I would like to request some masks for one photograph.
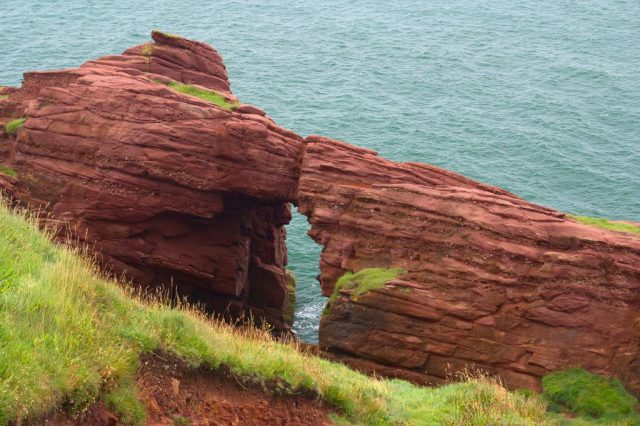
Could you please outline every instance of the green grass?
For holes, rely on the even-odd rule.
[[[232,110],[237,104],[237,102],[230,102],[221,94],[215,91],[206,89],[196,86],[172,81],[166,85],[178,92],[191,96],[194,96],[227,110]]]
[[[107,407],[113,410],[115,414],[119,417],[120,421],[125,424],[136,425],[143,424],[146,418],[145,408],[138,397],[135,383],[132,378],[128,378],[113,386],[113,388],[105,392],[103,399]]]
[[[350,297],[355,298],[372,290],[381,288],[389,281],[396,278],[407,271],[400,268],[365,268],[355,272],[347,272],[337,280],[334,290],[325,307],[323,314],[325,315],[330,313],[332,304],[340,294],[340,290],[353,290]]]
[[[174,416],[172,424],[175,426],[189,426],[190,424],[190,422],[188,418],[181,416]]]
[[[8,122],[5,127],[5,131],[7,134],[14,135],[16,134],[18,129],[22,127],[26,121],[26,118],[19,118]]]
[[[387,282],[396,278],[400,275],[407,272],[401,268],[365,268],[354,273],[349,271],[337,280],[336,289],[340,290],[349,289],[353,289],[352,296],[359,296],[372,290],[382,288]]]
[[[0,100],[2,100],[9,99],[9,95],[0,95]]]
[[[39,231],[32,220],[12,211],[0,202],[0,425],[12,422],[37,421],[60,406],[80,410],[100,398],[127,424],[144,424],[145,414],[137,395],[135,376],[141,354],[161,350],[176,355],[193,367],[203,366],[215,369],[224,365],[241,381],[277,381],[288,384],[289,390],[311,390],[340,412],[332,417],[338,424],[405,425],[481,425],[494,424],[527,425],[554,424],[558,419],[546,413],[546,403],[537,395],[507,392],[496,380],[483,376],[468,375],[464,381],[437,388],[422,388],[403,381],[372,378],[335,363],[303,353],[294,343],[273,340],[267,331],[253,328],[235,328],[207,317],[193,307],[180,303],[173,307],[160,303],[158,298],[141,298],[113,282],[101,277],[94,264],[77,252],[51,242],[48,236]],[[356,273],[343,283],[361,294],[400,274],[401,270],[381,270]]]
[[[153,43],[147,43],[142,47],[141,52],[142,55],[148,57],[152,56],[155,46]]]
[[[13,169],[10,167],[0,164],[0,173],[13,177],[17,177],[17,172]]]
[[[603,229],[627,233],[640,234],[640,226],[635,225],[628,223],[612,222],[605,218],[597,218],[586,216],[579,216],[568,214],[566,216],[580,223],[595,226]]]
[[[546,375],[542,380],[544,397],[550,401],[550,407],[553,411],[562,412],[569,412],[575,415],[581,416],[593,423],[640,425],[640,416],[636,411],[638,402],[636,398],[627,392],[618,380],[591,374],[585,370],[576,368]]]

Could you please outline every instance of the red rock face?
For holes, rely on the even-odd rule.
[[[128,50],[124,55],[105,57],[65,71],[26,73],[23,86],[1,102],[2,122],[24,114],[28,119],[15,138],[5,134],[0,160],[18,171],[18,180],[2,175],[0,183],[25,205],[47,211],[56,221],[63,220],[74,237],[94,248],[106,266],[115,273],[126,272],[138,285],[171,285],[182,293],[220,312],[230,311],[235,316],[250,309],[255,316],[264,316],[278,329],[287,328],[281,315],[286,303],[284,225],[290,221],[289,201],[295,197],[303,139],[278,126],[256,108],[246,106],[233,113],[196,97],[179,93],[156,81],[176,81],[212,88],[232,100],[226,72],[217,51],[201,43],[154,33],[155,43]]]
[[[215,311],[237,316],[249,311],[281,330],[287,329],[283,316],[287,299],[284,268],[287,262],[284,225],[290,221],[289,202],[295,202],[311,224],[310,236],[324,247],[320,261],[322,293],[329,296],[341,274],[369,267],[401,267],[408,272],[379,289],[355,297],[343,290],[321,322],[320,343],[335,356],[364,370],[436,385],[464,368],[478,368],[499,374],[509,386],[538,388],[538,378],[549,371],[579,365],[593,372],[616,374],[633,390],[640,391],[639,337],[640,238],[572,222],[562,213],[526,202],[508,192],[423,163],[396,163],[379,158],[374,152],[322,137],[302,138],[276,125],[263,111],[250,105],[237,105],[232,112],[196,97],[181,94],[165,85],[172,80],[217,91],[229,101],[235,101],[222,60],[213,48],[197,42],[153,32],[154,43],[135,47],[122,54],[93,60],[73,70],[26,73],[22,88],[0,88],[0,126],[17,117],[28,117],[15,136],[0,131],[0,163],[16,170],[17,178],[0,172],[0,187],[24,205],[48,211],[51,222],[66,225],[59,234],[88,244],[111,272],[125,272],[138,286],[166,285]]]
[[[442,383],[450,375],[467,367],[498,373],[510,387],[539,388],[539,377],[551,371],[579,365],[593,372],[619,375],[631,389],[639,391],[638,325],[640,274],[640,238],[575,223],[561,213],[523,201],[509,193],[428,165],[392,162],[376,157],[375,153],[325,138],[310,137],[303,163],[298,196],[299,210],[310,218],[312,239],[324,246],[321,261],[321,284],[325,295],[331,294],[338,276],[367,267],[401,267],[409,272],[381,288],[355,298],[344,290],[320,323],[320,345],[357,368],[428,384]]]
[[[154,43],[149,43],[134,47],[125,51],[123,55],[108,56],[89,62],[84,66],[113,67],[119,69],[134,69],[167,77],[180,82],[195,84],[232,96],[226,70],[221,57],[212,47],[203,43],[156,31],[151,34]]]

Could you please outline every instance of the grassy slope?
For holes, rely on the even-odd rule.
[[[545,412],[545,404],[539,398],[508,392],[492,379],[471,377],[467,381],[435,389],[418,387],[399,380],[377,380],[353,371],[344,366],[301,353],[293,345],[273,341],[265,331],[234,328],[206,317],[189,307],[170,308],[157,302],[135,298],[117,285],[100,277],[93,264],[70,250],[53,244],[27,219],[10,211],[2,204],[0,208],[0,425],[16,419],[36,419],[61,406],[81,409],[100,397],[119,414],[123,421],[134,424],[144,422],[144,410],[136,398],[135,375],[140,353],[161,348],[180,356],[194,366],[203,365],[216,368],[224,364],[240,377],[262,380],[280,379],[291,387],[311,389],[344,414],[339,422],[363,424],[542,424],[550,419]]]
[[[582,369],[575,368],[549,374],[542,378],[542,383],[545,397],[550,401],[550,409],[555,412],[570,412],[586,419],[590,419],[593,423],[611,425],[615,424],[634,425],[640,424],[640,416],[636,410],[638,400],[627,392],[619,380],[591,374]],[[587,421],[581,422],[588,425]]]

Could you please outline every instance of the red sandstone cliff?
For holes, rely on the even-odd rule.
[[[429,165],[386,161],[371,151],[322,137],[302,138],[278,126],[258,109],[247,105],[228,110],[165,86],[171,80],[211,89],[234,102],[222,60],[215,50],[201,43],[154,32],[155,43],[135,47],[120,55],[104,57],[67,71],[27,73],[21,89],[1,89],[0,125],[15,117],[28,117],[16,135],[0,134],[0,162],[17,170],[17,178],[0,173],[0,186],[21,203],[49,211],[51,219],[64,221],[77,237],[91,245],[111,270],[126,271],[138,285],[172,284],[182,293],[207,304],[207,308],[236,315],[249,311],[285,330],[283,314],[286,305],[284,225],[290,220],[288,202],[294,202],[311,223],[310,235],[324,247],[320,261],[322,293],[330,295],[339,276],[369,267],[401,267],[408,272],[383,287],[355,298],[343,290],[321,322],[321,345],[336,356],[364,370],[406,378],[422,383],[439,383],[456,370],[475,367],[498,373],[510,387],[538,387],[538,377],[555,369],[578,365],[595,372],[619,375],[634,391],[640,391],[639,336],[640,238],[576,223],[559,212],[531,204],[505,191]]]
[[[320,326],[320,345],[360,369],[409,379],[422,383],[438,384],[455,372],[470,367],[498,373],[510,387],[538,387],[538,378],[550,371],[578,365],[595,372],[619,375],[633,390],[640,390],[638,315],[640,311],[640,237],[575,223],[559,212],[531,204],[506,192],[429,165],[386,161],[370,151],[325,138],[308,137],[297,197],[300,211],[309,217],[312,238],[324,246],[321,259],[321,283],[325,296],[331,293],[337,278],[348,271],[356,271],[368,267],[401,267],[409,272],[379,289],[352,299],[346,290],[334,303]]]
[[[0,102],[0,123],[21,116],[29,117],[15,137],[4,134],[0,162],[15,169],[18,175],[10,190],[22,203],[36,209],[46,209],[54,219],[64,221],[76,237],[90,244],[110,270],[127,273],[138,285],[172,284],[182,293],[221,312],[231,310],[234,316],[250,308],[256,316],[265,316],[277,328],[286,328],[281,314],[287,303],[285,279],[286,254],[284,225],[290,221],[289,201],[295,196],[303,139],[276,125],[256,108],[241,107],[232,112],[193,96],[184,95],[156,81],[175,80],[214,89],[233,101],[223,62],[215,50],[204,44],[153,32],[154,43],[130,49],[124,55],[110,56],[86,63],[76,69],[26,73],[22,87]]]

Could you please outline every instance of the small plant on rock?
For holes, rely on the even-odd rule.
[[[5,127],[5,131],[7,134],[14,135],[16,134],[18,129],[24,126],[25,122],[26,122],[26,118],[19,118],[8,122]]]
[[[146,57],[148,57],[152,56],[154,49],[154,44],[150,43],[148,43],[144,45],[141,50],[141,54]]]
[[[355,298],[372,290],[382,288],[388,282],[407,272],[401,268],[365,268],[355,272],[347,272],[337,280],[334,290],[323,312],[323,315],[329,314],[332,304],[338,296],[341,290],[352,290],[351,297]]]
[[[13,169],[10,167],[0,164],[0,174],[4,174],[8,176],[15,177],[17,177],[17,172]]]

